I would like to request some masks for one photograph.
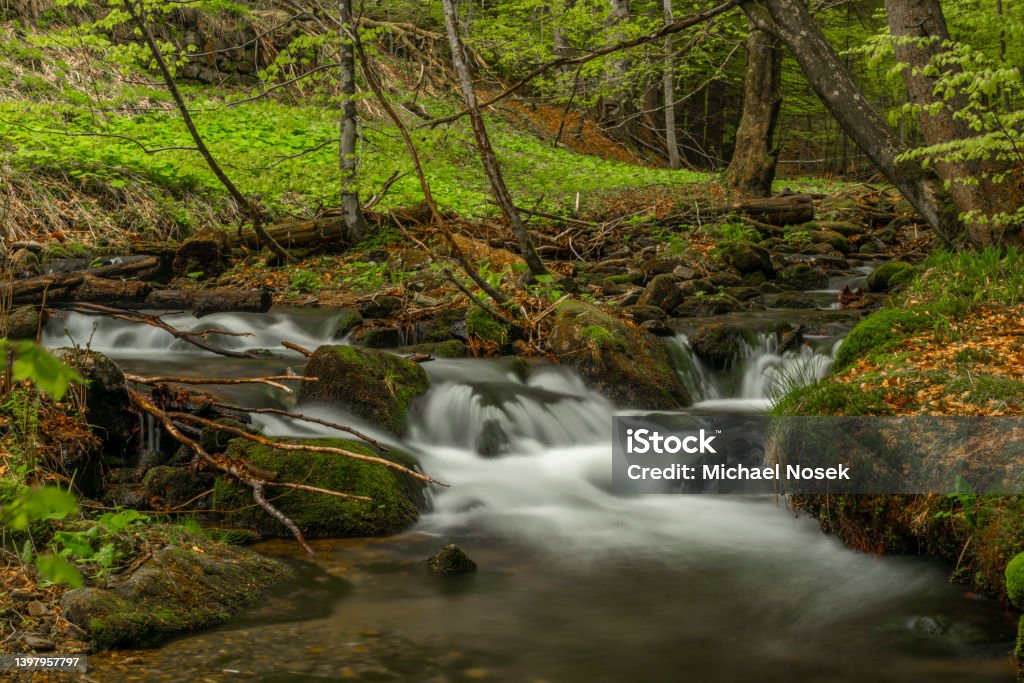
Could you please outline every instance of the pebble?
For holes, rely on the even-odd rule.
[[[30,633],[22,636],[21,639],[24,645],[29,648],[36,651],[49,651],[55,649],[55,644],[53,640],[37,634]]]
[[[33,617],[40,617],[49,613],[49,608],[43,603],[38,600],[34,600],[28,603],[27,607],[29,615]]]

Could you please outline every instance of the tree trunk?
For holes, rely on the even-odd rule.
[[[347,233],[345,237],[348,241],[354,243],[362,239],[366,231],[366,224],[361,213],[357,185],[356,149],[358,130],[356,97],[355,62],[355,52],[351,34],[356,30],[352,15],[352,0],[340,0],[340,17],[341,31],[340,60],[341,66],[339,83],[342,96],[340,131],[341,206]]]
[[[812,88],[844,130],[887,178],[935,229],[942,240],[950,245],[960,242],[961,232],[957,212],[940,180],[914,162],[897,162],[897,158],[905,149],[881,116],[869,103],[838,55],[831,46],[801,0],[751,0],[742,4],[743,10],[758,28],[772,33],[788,47]]]
[[[765,31],[756,28],[751,21],[749,34],[746,45],[746,66],[742,115],[736,137],[735,150],[726,174],[727,182],[730,187],[752,196],[761,197],[770,196],[772,183],[775,177],[778,152],[773,146],[774,135],[782,100],[781,83],[782,61],[781,47],[777,38]]]
[[[938,66],[936,57],[948,51],[949,33],[939,0],[886,0],[886,13],[895,53],[911,103],[918,106],[918,118],[925,144],[929,146],[977,137],[965,121],[955,117],[956,112],[968,104],[960,94],[948,99],[935,93],[936,77],[927,74],[926,68]],[[1016,193],[1009,185],[1001,186],[992,182],[989,176],[995,169],[981,160],[967,160],[960,162],[936,161],[935,172],[947,185],[953,200],[964,219],[966,230],[972,244],[980,248],[999,242],[1002,227],[988,217],[1001,213],[1013,213],[1018,205]]]
[[[665,36],[665,62],[663,80],[665,128],[665,140],[668,153],[669,165],[671,169],[680,169],[680,156],[676,132],[675,109],[674,98],[675,94],[674,81],[675,64],[672,35]],[[672,0],[663,0],[664,21],[667,26],[673,23],[673,5]]]
[[[455,0],[443,0],[447,32],[452,53],[453,65],[460,81],[464,99],[485,172],[489,179],[494,196],[520,246],[521,251],[528,268],[529,280],[533,281],[538,275],[544,275],[548,272],[536,251],[531,238],[523,222],[504,181],[497,159],[491,146],[482,115],[477,104],[475,89],[470,71],[462,52],[462,46],[458,31],[458,21],[455,4]]]

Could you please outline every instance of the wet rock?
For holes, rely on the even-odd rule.
[[[952,624],[948,618],[940,616],[936,617],[924,616],[918,618],[914,623],[914,629],[932,636],[938,636],[945,635],[949,630]]]
[[[882,293],[907,282],[913,277],[915,270],[911,264],[901,261],[888,261],[877,268],[867,277],[866,288],[870,293]]]
[[[779,352],[782,353],[798,350],[804,343],[804,338],[803,336],[805,328],[802,326],[794,326],[783,322],[782,324],[776,325],[773,331],[777,338]]]
[[[755,272],[760,272],[770,278],[774,276],[774,271],[769,252],[760,246],[748,243],[741,242],[727,244],[720,248],[725,261],[733,267],[742,275]]]
[[[35,339],[38,332],[50,317],[48,311],[44,308],[40,314],[40,308],[35,306],[21,306],[12,309],[5,314],[0,313],[0,329],[6,328],[6,338],[14,340],[28,340]]]
[[[176,528],[167,530],[167,535],[176,541],[155,551],[146,562],[114,588],[105,589],[89,587],[70,590],[60,599],[64,618],[89,633],[98,650],[120,647],[146,647],[155,645],[173,634],[221,622],[259,596],[260,591],[289,577],[291,571],[281,562],[242,548],[220,544]]]
[[[491,418],[484,421],[479,435],[475,444],[475,450],[481,456],[487,458],[493,458],[498,457],[508,452],[510,444],[510,439],[498,420]]]
[[[743,283],[743,278],[734,273],[728,272],[718,272],[711,275],[709,279],[712,285],[716,287],[729,287],[738,286]],[[760,274],[760,271],[754,271],[757,272]]]
[[[698,293],[713,294],[717,292],[717,288],[707,279],[696,279],[680,283],[679,287],[680,291],[684,297],[691,297]]]
[[[681,317],[719,315],[744,310],[744,305],[732,296],[724,293],[710,295],[696,296],[687,299],[673,310],[674,315]]]
[[[192,503],[196,507],[205,508],[206,497],[203,493],[210,490],[214,479],[213,474],[195,472],[187,468],[161,466],[148,469],[142,482],[148,500],[156,504],[179,509],[187,503]]]
[[[478,565],[458,546],[450,543],[428,559],[427,564],[432,571],[441,575],[454,575],[475,572]]]
[[[636,330],[592,305],[577,301],[564,301],[556,310],[549,338],[551,349],[561,363],[574,367],[588,384],[620,406],[647,409],[671,409],[690,404],[691,399],[672,366],[667,352],[654,338],[644,332]]]
[[[25,647],[33,651],[40,652],[46,652],[54,650],[56,646],[55,642],[50,638],[34,633],[28,633],[21,636],[21,641]]]
[[[636,305],[625,307],[625,312],[629,314],[637,324],[641,324],[648,321],[655,320],[661,321],[665,319],[666,315],[663,309],[656,306],[642,305],[638,304]]]
[[[394,326],[363,325],[355,329],[351,335],[351,341],[355,344],[372,349],[380,349],[395,348],[403,345],[405,340],[402,330]]]
[[[429,318],[416,321],[413,326],[410,336],[410,343],[420,344],[438,342],[445,342],[453,339],[466,340],[468,334],[466,321],[467,309],[463,308],[455,308],[438,312]]]
[[[228,458],[243,458],[260,469],[275,473],[280,481],[300,482],[320,488],[371,498],[367,500],[343,498],[307,491],[294,491],[276,499],[274,505],[297,524],[309,538],[379,536],[400,532],[416,522],[419,508],[425,505],[423,482],[380,464],[355,459],[334,453],[283,450],[249,441],[236,440],[225,453]],[[249,489],[221,478],[217,481],[214,491],[214,509],[224,512],[224,521],[234,526],[251,529],[265,536],[291,537],[291,533],[277,520],[258,507],[253,507]],[[338,448],[365,456],[377,457],[413,468],[418,466],[413,458],[395,449],[382,455],[364,443],[350,440],[325,438],[321,439],[286,439],[285,443]]]
[[[773,283],[769,282],[763,282],[758,286],[758,290],[763,294],[772,294],[779,293],[783,291],[779,286]]]
[[[653,306],[669,312],[683,300],[683,294],[674,275],[660,274],[653,277],[638,299],[637,304],[641,306]]]
[[[792,289],[805,291],[825,288],[828,283],[828,276],[819,269],[808,264],[800,262],[787,266],[778,273],[778,282]]]
[[[463,358],[467,356],[467,346],[463,341],[456,339],[451,339],[447,341],[416,344],[402,348],[403,352],[417,354],[415,353],[426,354],[439,358]]]
[[[403,302],[401,298],[388,295],[378,295],[361,305],[359,310],[363,318],[370,319],[391,317],[401,311],[403,306]]]
[[[202,427],[200,434],[199,443],[206,452],[211,454],[222,453],[233,439],[240,437],[236,434],[210,426]],[[239,420],[228,418],[221,418],[213,421],[217,424],[226,427],[252,432],[249,426]]]
[[[659,337],[667,337],[675,335],[675,330],[668,325],[665,320],[652,319],[643,322],[640,326],[643,330]]]
[[[815,309],[820,307],[819,301],[812,295],[808,295],[801,292],[787,292],[771,297],[767,302],[769,308],[806,310]]]
[[[305,370],[306,376],[317,377],[318,381],[302,381],[299,393],[299,404],[325,403],[341,407],[396,434],[402,434],[406,428],[406,419],[411,401],[427,391],[429,383],[426,373],[417,363],[393,354],[347,346],[322,346],[311,356]]]
[[[682,256],[658,256],[645,261],[640,265],[640,270],[646,280],[649,280],[657,275],[668,274],[672,273],[678,267],[686,267],[687,259]]]
[[[733,297],[739,301],[747,301],[756,298],[761,295],[761,291],[757,288],[753,287],[746,287],[740,286],[738,287],[730,287],[726,288],[725,293]]]
[[[358,309],[352,308],[344,308],[339,310],[339,316],[334,338],[339,339],[343,338],[353,330],[364,322],[364,318]]]
[[[706,363],[721,369],[729,365],[732,360],[739,357],[748,344],[753,344],[757,337],[752,332],[735,326],[715,325],[702,326],[691,338],[690,343],[695,355]]]

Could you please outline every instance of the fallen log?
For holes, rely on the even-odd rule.
[[[270,292],[263,290],[246,290],[231,288],[217,288],[213,289],[179,290],[154,290],[145,298],[145,307],[163,310],[189,310],[198,318],[209,314],[221,312],[248,312],[265,313],[271,308],[273,301]]]
[[[777,226],[794,225],[814,220],[815,212],[812,201],[814,196],[808,194],[791,194],[761,199],[742,201],[728,207],[721,213],[740,213],[754,220],[771,225]]]
[[[108,265],[75,272],[49,275],[0,283],[0,299],[9,299],[14,303],[39,303],[46,296],[46,300],[75,300],[73,293],[69,294],[69,290],[75,290],[83,284],[87,276],[96,279],[111,279],[129,276],[141,277],[159,265],[158,259],[154,257],[142,257]],[[92,291],[104,285],[92,281]]]

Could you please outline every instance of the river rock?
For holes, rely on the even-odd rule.
[[[261,469],[277,474],[278,480],[296,482],[343,493],[369,497],[370,501],[336,497],[309,491],[293,491],[273,501],[276,507],[295,522],[306,536],[313,538],[379,536],[400,532],[416,522],[419,508],[425,505],[423,482],[380,464],[354,459],[340,454],[284,450],[249,441],[235,440],[224,454],[230,458],[241,458]],[[214,509],[224,512],[224,520],[231,525],[252,529],[265,536],[291,537],[291,533],[277,520],[260,508],[253,506],[249,489],[225,479],[219,479],[214,489]],[[364,443],[349,440],[325,438],[309,440],[287,439],[285,443],[340,448],[360,455],[378,457],[412,468],[417,467],[415,459],[393,449],[383,456]]]
[[[914,268],[911,264],[898,260],[884,263],[874,270],[867,278],[866,287],[869,292],[876,293],[885,292],[896,286],[907,282],[914,274]]]
[[[637,304],[641,306],[654,306],[666,311],[670,311],[683,300],[683,294],[674,275],[666,274],[659,274],[652,278],[638,299]]]
[[[828,283],[828,276],[821,270],[803,262],[798,262],[782,269],[778,274],[778,282],[792,289],[805,291],[825,288]]]
[[[427,391],[429,383],[426,373],[417,363],[392,354],[349,346],[322,346],[310,357],[305,370],[306,376],[316,377],[319,381],[302,381],[299,393],[299,404],[324,403],[339,406],[396,434],[402,434],[406,428],[406,420],[410,402]]]
[[[404,337],[401,329],[392,325],[381,325],[372,324],[358,326],[351,334],[351,341],[355,344],[373,349],[380,349],[395,348],[404,344]]]
[[[673,310],[673,314],[678,317],[694,317],[725,314],[744,310],[744,305],[731,295],[723,293],[709,295],[689,297]]]
[[[203,496],[204,492],[209,491],[214,482],[213,474],[206,472],[196,472],[189,468],[164,466],[151,467],[146,473],[142,482],[147,502],[151,505],[161,505],[167,508],[179,509],[187,503],[192,503],[193,507],[206,508],[207,496]]]
[[[50,317],[47,309],[43,308],[41,314],[40,307],[28,305],[16,307],[5,313],[0,313],[0,329],[6,328],[6,338],[14,340],[30,340],[35,339],[37,333]]]
[[[69,590],[61,599],[63,616],[89,634],[98,649],[152,646],[174,634],[221,622],[258,597],[260,591],[290,577],[290,570],[281,562],[246,549],[217,543],[201,536],[191,534],[178,527],[162,529],[172,543],[156,550],[139,568],[112,589],[88,587]]]
[[[682,256],[658,256],[645,261],[640,265],[640,270],[645,279],[650,279],[657,275],[673,273],[677,267],[686,267],[687,259]]]
[[[48,652],[54,650],[56,646],[54,641],[50,638],[34,633],[28,633],[21,636],[21,642],[30,650],[37,652]]]
[[[338,316],[337,325],[334,338],[341,339],[348,335],[352,330],[360,325],[364,323],[364,318],[358,309],[354,308],[343,308],[338,311]]]
[[[455,339],[463,341],[467,340],[466,308],[454,308],[438,312],[426,319],[418,320],[413,324],[409,344],[419,344],[445,342]]]
[[[475,450],[481,456],[487,458],[493,458],[501,456],[508,452],[511,441],[498,420],[491,418],[485,420],[475,444]]]
[[[633,328],[590,304],[578,301],[564,301],[556,310],[548,341],[553,353],[561,362],[574,368],[589,385],[621,406],[645,409],[672,409],[691,404],[691,399],[672,365],[665,349],[651,336]]]
[[[720,247],[724,260],[742,275],[755,272],[760,272],[771,279],[775,273],[769,252],[760,246],[744,242],[726,244]]]
[[[433,555],[427,561],[428,567],[434,572],[441,575],[452,575],[476,572],[477,565],[458,545],[449,544]]]
[[[369,319],[390,317],[401,311],[403,304],[402,298],[388,295],[377,295],[361,305],[359,310],[363,317]]]
[[[703,361],[717,368],[723,369],[734,359],[740,356],[746,346],[756,341],[756,335],[749,331],[739,327],[724,325],[708,325],[700,327],[689,341],[695,355]]]

